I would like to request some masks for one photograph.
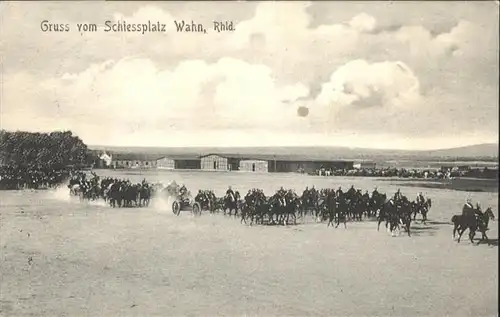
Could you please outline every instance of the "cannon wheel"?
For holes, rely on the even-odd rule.
[[[201,214],[201,205],[197,202],[196,201],[193,205],[193,214],[196,216],[200,216]]]
[[[172,204],[172,212],[176,215],[178,216],[180,213],[181,208],[180,205],[178,201],[174,201]]]

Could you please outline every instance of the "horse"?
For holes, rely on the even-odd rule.
[[[376,192],[372,194],[372,196],[369,201],[368,213],[368,217],[375,216],[377,216],[377,213],[382,209],[385,202],[387,198],[386,194],[380,194]]]
[[[326,198],[326,202],[325,206],[326,208],[326,212],[328,215],[328,220],[327,227],[332,226],[333,228],[333,222],[334,222],[337,211],[336,212],[337,206],[337,202],[335,196],[333,192],[329,192]]]
[[[385,221],[385,226],[387,229],[390,220],[391,214],[395,213],[396,211],[396,207],[393,201],[388,201],[383,204],[379,210],[379,212],[377,218],[378,222],[377,227],[377,231],[379,231],[380,226],[381,222]]]
[[[251,224],[256,223],[261,223],[261,225],[264,221],[264,216],[268,215],[268,222],[272,224],[274,224],[273,214],[272,207],[272,202],[273,204],[272,197],[266,200],[265,196],[261,196],[263,197],[257,197],[252,207],[250,217],[251,215]]]
[[[252,209],[246,201],[242,203],[241,208],[241,219],[240,223],[246,222],[244,223],[247,224],[246,220],[248,219],[246,218],[253,218],[252,215]]]
[[[139,197],[139,190],[137,185],[131,184],[123,184],[120,188],[120,193],[124,203],[122,207],[128,207],[137,206],[137,202]]]
[[[139,192],[139,206],[149,206],[150,201],[151,197],[151,189],[150,187],[145,185],[141,185],[138,190]]]
[[[353,201],[351,204],[351,212],[353,220],[358,221],[362,221],[363,213],[364,215],[367,210],[367,206],[368,208],[367,202],[362,199],[363,198],[357,198],[359,199]]]
[[[347,229],[347,228],[346,224],[349,210],[349,207],[348,202],[345,197],[341,196],[338,201],[338,209],[337,207],[335,211],[336,223],[335,228],[339,228],[338,227],[341,221],[344,225],[344,228]]]
[[[457,243],[461,243],[460,242],[461,237],[466,230],[469,229],[469,239],[473,245],[473,241],[476,231],[479,230],[482,234],[481,240],[476,244],[479,244],[486,239],[488,246],[490,243],[486,233],[490,219],[495,219],[491,208],[489,208],[483,213],[479,208],[477,209],[464,208],[462,215],[454,215],[451,220],[454,225],[453,234],[453,238],[455,238],[455,234],[458,230],[459,235],[458,238]]]
[[[413,214],[413,219],[415,222],[417,213],[420,213],[422,216],[422,222],[425,224],[427,220],[427,215],[432,205],[432,201],[429,197],[425,202],[421,203],[417,202],[413,202],[412,204]]]
[[[319,213],[318,211],[323,201],[319,199],[319,194],[322,194],[314,190],[306,190],[308,191],[304,191],[304,192],[300,198],[301,203],[300,204],[301,207],[299,211],[299,215],[303,218],[304,217],[309,213],[317,218],[319,217]]]
[[[108,198],[109,204],[114,208],[117,204],[119,208],[120,207],[122,206],[122,200],[123,202],[121,191],[120,193],[121,183],[119,182],[110,185],[106,194]]]
[[[238,202],[240,198],[240,195],[238,191],[237,190],[234,194],[234,200],[233,197],[230,195],[226,195],[224,198],[224,204],[223,211],[224,209],[224,214],[226,214],[226,210],[229,210],[229,216],[231,216],[233,209],[234,211],[234,216],[237,216],[238,208]]]
[[[283,210],[283,219],[284,225],[288,225],[288,224],[290,220],[290,216],[293,220],[293,224],[296,225],[296,213],[299,208],[300,210],[300,206],[301,202],[299,197],[294,197],[289,200],[287,204]]]
[[[405,200],[400,208],[400,210],[399,217],[401,222],[404,226],[404,228],[410,238],[411,235],[410,232],[412,218],[411,217],[412,211],[412,207],[410,202]]]

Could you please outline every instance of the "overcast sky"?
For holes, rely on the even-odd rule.
[[[23,2],[1,2],[0,7],[0,54],[2,61],[1,128],[11,130],[48,131],[58,129],[70,129],[90,145],[198,146],[315,145],[412,149],[445,148],[498,140],[499,58],[499,15],[497,2],[310,2],[238,3],[234,2],[177,3],[173,2],[83,2],[79,3]],[[166,25],[167,33],[107,33],[102,30],[106,20],[134,23],[155,22]],[[201,23],[207,28],[207,33],[176,33],[174,20]],[[40,25],[43,20],[71,26],[70,32],[42,32]],[[213,20],[234,22],[235,31],[218,33],[213,30]],[[98,32],[80,34],[76,24],[86,22],[101,25]],[[309,108],[308,116],[299,116],[296,110],[302,107]]]

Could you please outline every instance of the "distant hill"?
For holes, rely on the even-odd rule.
[[[88,146],[93,150],[105,151],[116,154],[135,153],[149,156],[176,155],[202,155],[213,153],[224,155],[235,154],[242,156],[271,156],[275,155],[280,157],[297,158],[305,158],[321,160],[349,160],[353,159],[360,160],[400,160],[425,161],[429,160],[452,161],[498,161],[498,144],[480,144],[476,145],[455,148],[436,150],[415,151],[401,150],[386,150],[355,148],[337,147],[192,147],[176,148],[154,147],[121,147],[99,146]]]
[[[462,147],[447,149],[437,150],[433,151],[429,151],[429,156],[442,157],[458,157],[481,158],[498,158],[498,144],[481,144]]]

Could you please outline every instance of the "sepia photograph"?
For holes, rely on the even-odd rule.
[[[498,316],[499,1],[1,1],[0,14],[0,316],[122,316],[395,316]]]

